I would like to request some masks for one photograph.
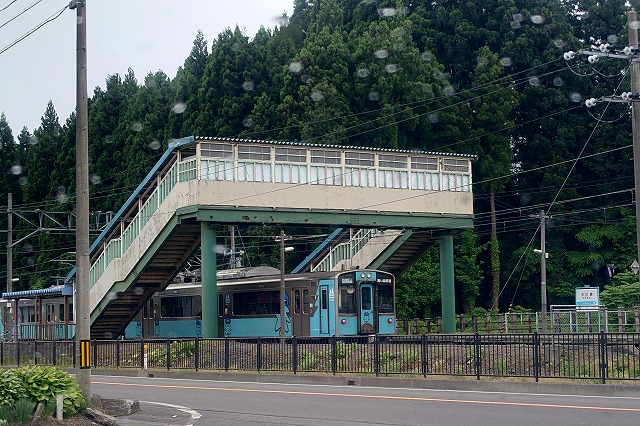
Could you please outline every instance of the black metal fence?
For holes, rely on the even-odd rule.
[[[385,336],[359,338],[347,337],[314,338],[194,339],[130,340],[92,341],[92,365],[96,368],[114,368],[184,370],[265,371],[284,372],[312,372],[330,374],[369,374],[379,376],[402,375],[427,376],[469,376],[479,380],[483,377],[519,377],[536,379],[554,378],[591,380],[603,383],[609,380],[640,380],[640,333],[604,333],[522,334],[502,335],[496,334]],[[63,341],[0,342],[0,365],[5,366],[28,364],[55,365],[65,367],[75,367],[75,342]]]

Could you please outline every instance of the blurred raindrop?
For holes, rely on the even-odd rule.
[[[397,42],[393,44],[393,50],[400,52],[401,51],[405,50],[405,44],[401,42]]]
[[[290,63],[289,67],[289,71],[293,73],[300,73],[303,67],[302,63],[297,61],[293,61],[295,62]]]
[[[569,97],[572,102],[579,103],[583,100],[582,95],[577,92],[574,92],[570,93]]]
[[[28,178],[23,176],[18,179],[18,182],[21,187],[22,186],[26,185],[28,182]]]
[[[240,42],[234,42],[231,47],[232,51],[237,52],[241,50],[242,50],[243,46]]]
[[[444,80],[445,78],[445,74],[439,70],[437,70],[432,73],[432,77],[437,80]]]
[[[37,137],[33,135],[30,135],[28,141],[29,145],[37,145],[39,141]]]
[[[150,149],[155,150],[159,150],[161,147],[161,142],[157,140],[154,140],[150,142],[148,146],[149,146]]]
[[[395,73],[398,71],[398,66],[395,64],[386,64],[385,67],[385,71],[390,74]]]
[[[155,88],[157,87],[157,83],[155,79],[151,78],[150,78],[146,80],[145,83],[146,88],[150,89]]]
[[[559,87],[563,85],[564,83],[563,79],[560,77],[556,77],[553,79],[553,83],[554,85]]]
[[[542,15],[536,14],[534,15],[532,15],[530,19],[535,24],[543,24],[544,22],[544,18]]]
[[[243,83],[242,88],[246,91],[250,91],[254,89],[255,85],[253,81],[247,81]]]
[[[445,96],[449,97],[454,95],[455,93],[455,89],[450,85],[443,87],[443,92]]]
[[[307,74],[303,74],[300,78],[303,83],[306,83],[311,77],[311,76]]]
[[[66,188],[63,186],[58,186],[56,190],[56,193],[59,194],[65,194],[66,192]]]
[[[95,174],[91,174],[89,179],[91,183],[92,184],[96,185],[101,183],[101,178],[99,175],[94,173]]]
[[[426,51],[421,54],[422,60],[426,61],[427,62],[431,61],[435,59],[435,55],[431,52],[430,51]]]
[[[540,80],[537,76],[533,76],[529,78],[528,81],[530,85],[535,86],[540,85]]]
[[[388,51],[385,49],[379,49],[374,52],[374,56],[379,59],[383,59],[388,57],[389,55]]]
[[[378,9],[378,13],[380,16],[387,17],[391,17],[395,16],[396,12],[396,9],[391,7],[386,7],[388,8],[382,8]]]
[[[145,291],[143,287],[137,286],[133,290],[135,294],[139,296],[143,295],[144,291]]]
[[[629,27],[633,29],[640,29],[640,21],[637,20],[629,23]]]
[[[10,170],[12,175],[20,175],[22,172],[22,166],[18,164],[14,164],[11,168]]]
[[[515,13],[517,14],[512,15],[513,20],[518,22],[522,22],[524,20],[524,16],[520,13]]]
[[[610,44],[614,44],[618,43],[619,38],[618,37],[618,36],[614,34],[610,34],[607,38],[607,40]]]
[[[68,200],[68,198],[67,194],[57,194],[56,197],[56,201],[63,204],[64,202],[65,204]]]
[[[34,266],[35,264],[35,260],[31,257],[27,259],[27,265],[30,266]]]
[[[356,71],[356,75],[361,78],[364,78],[370,75],[370,71],[366,68],[361,68]]]
[[[488,64],[488,60],[486,56],[479,56],[477,59],[477,65],[482,68],[487,66]]]
[[[517,29],[521,28],[521,25],[519,21],[510,21],[510,25],[513,29]]]
[[[111,135],[107,135],[104,140],[106,144],[110,144],[113,143],[113,136]]]
[[[310,98],[315,102],[317,102],[323,99],[324,97],[322,93],[319,91],[315,90],[310,94]]]
[[[175,102],[171,109],[175,114],[182,114],[186,109],[186,103],[181,101]]]
[[[132,129],[134,132],[138,132],[142,130],[143,128],[143,127],[142,123],[138,122],[136,122],[132,124]]]
[[[31,244],[27,243],[25,243],[22,248],[23,251],[27,253],[28,253],[32,252],[33,248],[33,246]]]
[[[555,42],[554,43],[555,47],[560,48],[564,48],[562,47],[566,46],[566,42],[562,39],[557,39],[553,41]]]
[[[512,59],[509,57],[504,57],[500,59],[500,62],[503,67],[507,67],[512,65]]]
[[[254,122],[252,118],[248,117],[244,119],[243,122],[242,122],[245,127],[249,128],[254,126]]]
[[[428,119],[430,123],[437,123],[439,120],[439,115],[437,112],[433,112],[428,114],[427,119]]]
[[[228,251],[226,246],[218,244],[216,245],[215,245],[214,249],[217,254],[219,254],[223,255]]]
[[[380,95],[378,92],[374,91],[371,91],[368,96],[371,101],[377,101],[380,99]]]

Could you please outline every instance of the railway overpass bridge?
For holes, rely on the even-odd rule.
[[[153,293],[164,290],[195,252],[202,250],[202,300],[216,301],[216,225],[301,225],[383,230],[395,236],[378,259],[390,259],[405,248],[404,265],[410,263],[428,242],[440,245],[443,328],[444,332],[454,332],[455,326],[453,247],[453,231],[473,225],[473,206],[471,172],[471,155],[334,146],[226,138],[190,137],[174,141],[90,248],[91,265],[89,283],[75,283],[75,269],[68,274],[67,281],[90,287],[91,338],[116,338]],[[203,303],[203,336],[217,337],[217,303]]]

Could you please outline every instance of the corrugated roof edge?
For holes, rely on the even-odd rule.
[[[105,237],[111,232],[121,217],[131,206],[141,192],[145,188],[155,175],[166,163],[173,152],[178,148],[196,142],[193,136],[183,138],[174,140],[170,142],[167,149],[151,170],[142,181],[135,190],[118,211],[106,227],[96,239],[91,246],[89,251],[91,256]],[[76,267],[73,268],[66,277],[64,281],[70,281],[76,273]]]
[[[431,151],[409,150],[369,147],[360,147],[344,145],[322,144],[316,144],[301,142],[269,141],[265,140],[247,139],[224,137],[195,136],[195,140],[216,141],[239,142],[263,144],[269,144],[295,146],[340,149],[349,149],[381,152],[413,154],[421,154],[456,157],[468,158],[472,160],[477,160],[478,155],[440,152]]]

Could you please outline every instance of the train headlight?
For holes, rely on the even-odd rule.
[[[347,320],[343,318],[341,321],[342,324],[346,324]]]
[[[372,276],[372,274],[371,273],[367,273],[367,278],[371,278]]]
[[[388,323],[392,323],[393,321],[393,319],[392,318],[388,318]]]

